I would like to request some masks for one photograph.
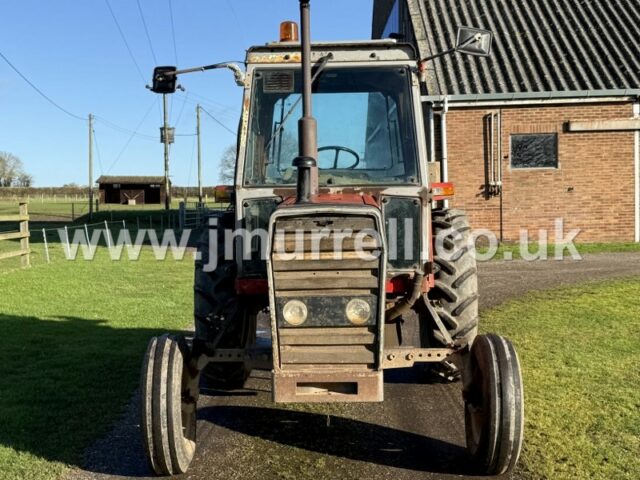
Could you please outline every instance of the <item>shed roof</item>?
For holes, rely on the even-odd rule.
[[[635,90],[634,95],[640,90],[640,1],[623,0],[422,0],[427,48],[434,53],[446,50],[455,44],[457,26],[465,25],[492,30],[495,36],[491,56],[483,58],[457,54],[433,60],[433,69],[432,94],[461,95],[586,91],[616,91]]]
[[[164,184],[164,176],[101,176],[95,181],[99,184]]]

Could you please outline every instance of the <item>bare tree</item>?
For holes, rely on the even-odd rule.
[[[33,176],[23,172],[18,177],[17,182],[17,186],[22,187],[31,187],[33,183]]]
[[[223,184],[232,184],[234,180],[235,174],[235,170],[237,159],[237,149],[235,145],[231,145],[225,149],[221,157],[219,169],[219,181]]]
[[[29,177],[29,184],[31,184],[33,179],[24,172],[23,163],[18,157],[8,152],[0,152],[0,187],[20,186],[21,180],[20,182],[21,176],[27,176],[22,180],[26,180],[26,177]]]

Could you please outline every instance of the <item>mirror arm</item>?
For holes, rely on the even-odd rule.
[[[451,49],[441,52],[431,56],[425,58],[421,60],[422,63],[430,61],[443,56],[449,55],[456,52],[457,48],[451,48]]]
[[[427,62],[443,56],[449,55],[454,53],[460,49],[480,40],[481,36],[478,34],[467,39],[466,41],[455,47],[450,49],[422,59],[421,62]]]
[[[223,68],[228,68],[233,72],[236,84],[239,86],[244,86],[245,74],[242,70],[238,65],[234,63],[224,62],[225,63],[220,63],[197,67],[179,70],[166,74],[169,75],[179,75],[188,73],[199,72]]]

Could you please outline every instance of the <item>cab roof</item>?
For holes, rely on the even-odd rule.
[[[341,42],[312,42],[312,62],[316,62],[329,53],[334,54],[331,63],[358,62],[393,61],[411,63],[416,61],[417,57],[414,47],[410,44],[400,43],[392,39],[382,40],[349,41]],[[272,42],[262,46],[256,46],[249,48],[247,52],[246,63],[250,64],[279,63],[301,63],[300,42]]]

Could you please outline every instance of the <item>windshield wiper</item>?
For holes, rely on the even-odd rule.
[[[267,152],[271,146],[273,142],[278,136],[281,132],[288,119],[299,104],[302,100],[302,94],[300,97],[296,100],[292,106],[283,118],[278,127],[275,131],[267,145],[265,147],[264,151]],[[323,71],[331,59],[333,59],[333,55],[334,54],[330,53],[323,57],[322,57],[314,68],[315,71],[312,77],[312,85],[320,75]]]

